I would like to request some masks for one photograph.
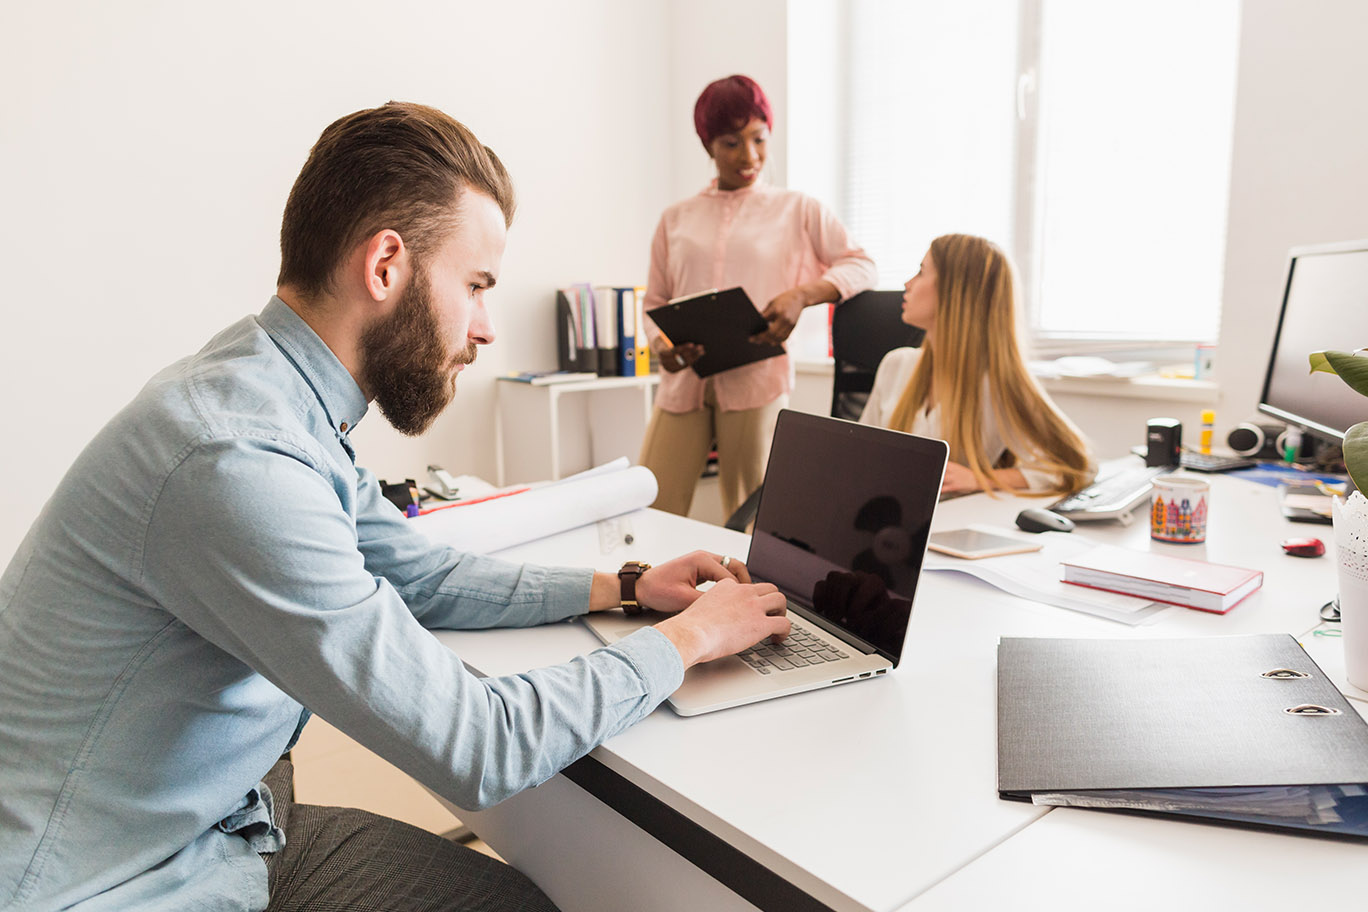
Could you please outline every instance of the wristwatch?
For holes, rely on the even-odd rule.
[[[651,568],[650,564],[638,561],[627,561],[618,572],[621,588],[620,607],[627,616],[634,616],[643,612],[644,606],[636,599],[636,585],[640,577]]]

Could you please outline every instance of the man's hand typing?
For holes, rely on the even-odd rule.
[[[685,610],[657,624],[656,629],[669,638],[679,651],[686,669],[695,664],[734,654],[768,637],[780,641],[789,634],[791,625],[786,615],[786,599],[771,583],[746,584],[724,579],[705,592]]]

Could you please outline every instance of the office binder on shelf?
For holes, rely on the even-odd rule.
[[[563,288],[557,291],[556,300],[558,367],[564,371],[588,371],[597,373],[598,361],[593,326],[593,305],[586,306],[586,294],[589,290],[587,285]]]
[[[650,353],[645,324],[644,307],[645,286],[637,286],[631,289],[632,293],[635,330],[635,375],[644,376],[650,374]]]
[[[1290,635],[1257,635],[1176,639],[1080,639],[1002,638],[998,650],[998,786],[1000,797],[1046,805],[1099,808],[1212,820],[1233,824],[1368,838],[1368,725]]]
[[[750,337],[764,331],[767,325],[742,288],[734,287],[723,291],[713,290],[671,301],[646,313],[675,344],[698,343],[704,347],[706,353],[692,364],[692,369],[702,378],[735,367],[784,354],[783,346],[752,343]]]
[[[615,354],[616,358],[615,371],[616,376],[630,377],[636,375],[636,337],[637,329],[635,295],[633,288],[616,286],[600,289],[607,294],[615,332],[616,344]]]
[[[619,352],[618,319],[615,290],[612,286],[596,286],[591,289],[593,304],[596,340],[596,370],[599,376],[619,376]]]

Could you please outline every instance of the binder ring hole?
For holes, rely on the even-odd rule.
[[[1303,715],[1337,715],[1341,714],[1341,710],[1320,705],[1314,704],[1301,704],[1296,706],[1290,707],[1284,710],[1286,714]]]
[[[1309,674],[1287,668],[1275,668],[1260,675],[1266,678],[1282,680],[1302,678],[1308,678]]]

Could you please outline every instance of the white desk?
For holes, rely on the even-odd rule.
[[[1111,904],[1102,892],[1055,887],[1085,867],[1109,872],[1108,886],[1142,880],[1172,908],[1200,907],[1184,900],[1259,882],[1239,879],[1248,869],[1270,878],[1289,859],[1321,859],[1347,870],[1362,866],[1368,851],[1361,845],[1179,822],[1122,818],[1099,812],[1047,810],[996,798],[996,652],[1000,636],[1170,636],[1309,631],[1336,585],[1332,558],[1298,559],[1281,554],[1278,539],[1315,530],[1281,520],[1273,489],[1214,477],[1210,539],[1206,546],[1153,545],[1157,549],[1261,568],[1267,576],[1262,590],[1223,617],[1174,607],[1140,629],[1018,599],[959,574],[923,574],[902,666],[887,677],[689,719],[661,709],[556,778],[487,812],[460,815],[502,855],[532,876],[564,909],[849,909],[994,908],[1004,904],[1077,908]],[[508,550],[513,558],[614,569],[628,558],[656,560],[699,546],[742,555],[744,535],[645,510],[633,516],[635,544],[603,550],[592,526]],[[557,662],[596,647],[597,641],[576,623],[529,630],[439,634],[474,668],[494,675]],[[947,502],[937,511],[936,528],[952,528],[976,521],[1008,526],[1024,501],[976,496]],[[1298,875],[1300,904],[1332,908],[1349,880]],[[1138,548],[1151,547],[1144,524],[1080,526],[1079,535]],[[1198,845],[1214,859],[1236,855],[1249,861],[1229,868],[1195,863]],[[1128,841],[1152,840],[1148,866],[1133,867]],[[1333,655],[1337,640],[1315,643],[1320,652]]]
[[[495,424],[497,485],[517,483],[558,479],[625,455],[635,463],[652,412],[654,390],[660,379],[656,373],[637,377],[608,377],[538,386],[504,378],[497,378]]]

